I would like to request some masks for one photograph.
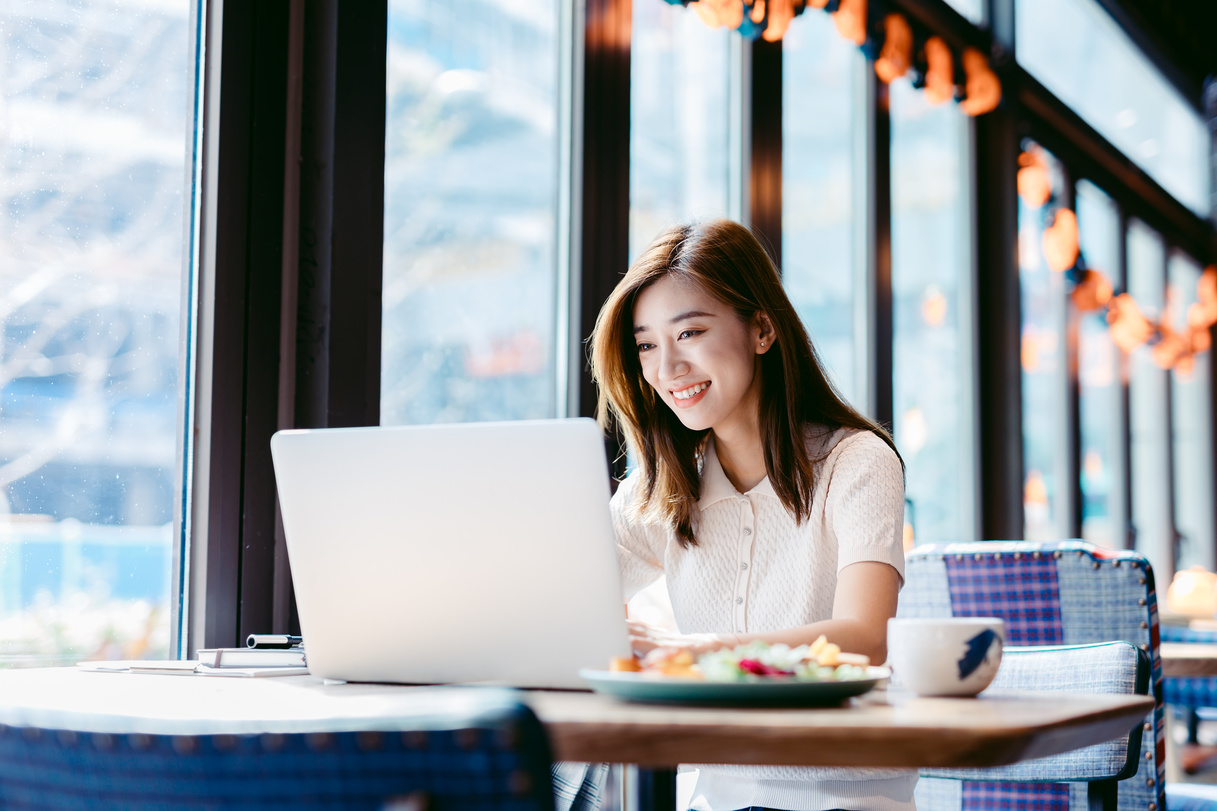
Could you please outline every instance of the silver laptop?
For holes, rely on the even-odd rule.
[[[583,667],[606,669],[611,657],[629,655],[622,594],[608,503],[610,492],[603,436],[592,419],[281,431],[272,436],[271,447],[294,587],[310,672],[321,677],[353,681],[412,683],[496,682],[525,687],[585,687],[576,672]]]

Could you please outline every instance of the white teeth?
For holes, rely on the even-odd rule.
[[[703,390],[708,387],[709,383],[702,383],[679,392],[673,392],[673,396],[677,399],[685,400],[690,398],[699,393]]]

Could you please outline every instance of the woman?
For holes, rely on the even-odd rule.
[[[726,219],[671,228],[659,236],[635,262],[604,305],[591,338],[593,373],[600,390],[599,413],[606,430],[614,420],[623,430],[638,466],[611,499],[626,598],[665,574],[679,634],[631,620],[630,633],[635,652],[644,655],[658,647],[699,654],[756,640],[797,646],[825,635],[844,650],[886,660],[886,621],[894,615],[903,571],[903,467],[889,434],[846,404],[830,383],[764,249],[747,229]],[[800,811],[845,808],[855,811],[911,810],[915,771],[702,766],[691,806],[726,811],[754,806]]]

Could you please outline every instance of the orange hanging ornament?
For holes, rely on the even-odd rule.
[[[841,0],[837,11],[832,15],[839,34],[846,39],[858,45],[864,44],[866,40],[867,18],[867,0]]]
[[[1107,318],[1111,338],[1123,352],[1130,353],[1148,341],[1154,332],[1154,327],[1143,314],[1133,298],[1128,293],[1122,293],[1109,301]]]
[[[1113,286],[1101,272],[1092,269],[1088,269],[1083,273],[1082,278],[1070,293],[1071,299],[1079,312],[1090,312],[1099,310],[1111,300],[1113,293]]]
[[[1020,166],[1017,176],[1017,187],[1018,193],[1024,204],[1033,209],[1040,209],[1051,198],[1051,179],[1046,165],[1037,150],[1021,152],[1018,159]]]
[[[933,36],[928,39],[924,45],[927,67],[925,93],[927,101],[931,104],[940,104],[954,97],[955,90],[952,55],[948,46],[939,36]]]
[[[883,48],[875,62],[875,72],[880,81],[888,83],[904,75],[910,67],[913,44],[912,30],[906,18],[902,14],[895,13],[886,15],[884,20],[885,36]]]
[[[1160,341],[1152,348],[1151,355],[1154,362],[1161,369],[1170,369],[1176,366],[1185,355],[1187,351],[1187,347],[1181,336],[1173,330],[1165,318],[1158,326]]]
[[[988,61],[980,51],[974,48],[966,48],[962,55],[962,63],[966,73],[966,97],[960,104],[961,109],[969,116],[976,116],[992,111],[1001,100],[1001,87],[999,79],[990,67]]]
[[[774,42],[781,40],[795,14],[795,5],[794,0],[768,0],[769,8],[769,19],[767,27],[762,33],[762,37],[765,41]]]
[[[1073,267],[1077,260],[1079,253],[1078,229],[1076,215],[1070,209],[1059,209],[1056,214],[1052,225],[1044,230],[1042,244],[1045,259],[1050,268],[1058,272],[1062,272]]]
[[[1190,306],[1188,312],[1188,319],[1189,325],[1205,330],[1217,323],[1217,266],[1209,266],[1202,274],[1197,287],[1197,302]]]
[[[732,29],[738,28],[743,23],[744,9],[744,0],[698,0],[693,5],[700,18],[708,27],[726,27]]]

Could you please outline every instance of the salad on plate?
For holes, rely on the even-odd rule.
[[[868,673],[869,659],[863,655],[846,653],[822,635],[811,644],[793,647],[756,641],[695,656],[691,652],[654,649],[643,658],[619,658],[611,661],[610,670],[618,672],[637,672],[641,677],[685,679],[721,683],[762,683],[774,681],[827,682],[855,681],[870,678]]]

